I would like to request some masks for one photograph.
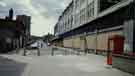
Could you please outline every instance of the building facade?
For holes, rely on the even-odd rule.
[[[17,19],[16,19],[18,23],[21,23],[19,24],[23,25],[24,30],[22,30],[22,34],[23,34],[19,39],[23,41],[23,42],[20,43],[26,44],[29,40],[30,42],[31,32],[31,25],[30,27],[31,23],[31,17],[26,15],[17,15]],[[23,44],[22,46],[24,46]]]
[[[22,48],[25,46],[26,42],[28,42],[30,38],[30,24],[31,20],[30,16],[22,15],[18,15],[15,21],[13,18],[14,11],[12,10],[14,9],[10,9],[9,11],[9,15],[4,18],[6,19],[0,19],[0,35],[1,33],[0,40],[0,53],[6,53],[13,50],[17,49]]]
[[[116,36],[122,36],[124,39],[124,43],[120,46],[124,47],[122,49],[122,53],[116,56],[114,56],[114,65],[116,65],[116,67],[123,69],[126,71],[130,72],[135,73],[135,71],[131,71],[135,69],[134,65],[131,65],[129,69],[129,67],[125,67],[123,68],[124,65],[121,64],[129,64],[130,60],[130,58],[132,63],[133,61],[131,58],[134,58],[135,50],[134,52],[135,46],[135,37],[134,33],[135,31],[134,27],[135,23],[135,4],[134,0],[72,0],[72,1],[59,18],[59,19],[54,29],[54,31],[56,38],[53,39],[53,41],[56,46],[60,46],[68,48],[80,49],[85,51],[86,49],[93,52],[98,53],[107,52],[108,50],[108,42],[111,37]],[[112,46],[112,51],[114,47],[115,46]],[[120,60],[122,62],[116,62]],[[126,56],[128,58],[125,58],[125,54]],[[128,59],[129,57],[129,61]],[[132,66],[132,70],[131,68]]]
[[[0,20],[0,35],[1,33],[0,40],[0,47],[1,45],[0,49],[1,49],[0,53],[6,53],[13,50],[20,48],[23,48],[23,43],[24,45],[23,40],[22,38],[24,37],[24,36],[22,32],[24,31],[23,25],[20,23],[19,23],[15,20],[1,19]]]
[[[108,1],[100,0],[83,0],[85,1],[79,0],[73,0],[69,5],[64,11],[60,17],[55,27],[55,35],[57,38],[58,39],[62,39],[62,44],[65,48],[66,47],[78,48],[83,47],[79,44],[83,43],[83,40],[80,39],[81,36],[85,36],[85,34],[87,35],[86,37],[88,45],[90,45],[86,48],[92,49],[107,50],[107,40],[110,35],[116,35],[114,34],[122,35],[126,37],[134,38],[126,35],[129,35],[124,34],[124,30],[127,30],[122,28],[126,27],[124,24],[126,20],[126,16],[128,16],[128,14],[126,12],[130,12],[128,10],[131,6],[131,2],[132,4],[133,0],[106,0]],[[128,46],[133,48],[133,44],[129,42],[134,42],[128,40],[134,40],[132,39],[126,38],[125,42],[126,42]],[[118,12],[123,12],[124,9],[127,9],[127,11],[124,11],[125,13],[121,14]],[[125,15],[126,15],[125,18],[121,17]],[[103,46],[102,42],[106,42],[105,43]],[[130,50],[134,50],[132,49],[127,49]],[[125,20],[125,21],[123,20],[124,18]],[[111,19],[112,16],[112,21]],[[104,20],[101,20],[102,19]],[[75,43],[76,42],[78,43]]]

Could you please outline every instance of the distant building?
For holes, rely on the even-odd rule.
[[[12,20],[14,15],[13,16],[14,12],[12,8],[9,10],[9,19]]]
[[[15,11],[11,8],[9,11],[8,17],[7,15],[5,18],[7,20],[13,20],[14,12]]]
[[[31,23],[31,17],[30,16],[22,15],[17,15],[17,20],[16,18],[17,22],[20,22],[23,26],[24,27],[23,34],[25,36],[24,40],[24,44],[25,43],[30,40],[31,32],[31,25],[30,27]]]

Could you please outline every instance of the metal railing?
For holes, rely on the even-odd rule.
[[[52,49],[51,54],[52,56],[57,55],[81,55],[81,53],[82,51],[78,49],[72,49],[59,47],[51,47]]]

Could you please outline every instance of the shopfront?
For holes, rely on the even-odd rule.
[[[123,43],[120,45],[123,47],[122,50],[117,50],[120,51],[119,53],[115,52],[114,53],[115,49],[112,50],[112,66],[116,68],[121,69],[123,71],[128,72],[132,74],[135,74],[135,46],[134,48],[135,44],[135,40],[134,42],[135,38],[135,6],[134,8],[135,4],[134,3],[129,6],[131,8],[127,9],[127,15],[129,15],[125,18],[127,18],[124,22],[124,36]],[[115,48],[119,48],[119,45],[115,44],[112,45],[117,47]],[[118,41],[120,41],[119,39]]]

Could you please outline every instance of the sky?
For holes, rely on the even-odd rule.
[[[49,31],[49,33],[53,33],[54,31],[54,27],[56,23],[58,20],[58,18],[67,6],[71,1],[72,0],[0,0],[0,18],[2,18],[8,15],[8,10],[11,8],[15,9],[14,10],[14,15],[20,15],[24,14],[32,17],[31,24],[31,34],[34,35],[38,36],[42,36],[48,33]]]

